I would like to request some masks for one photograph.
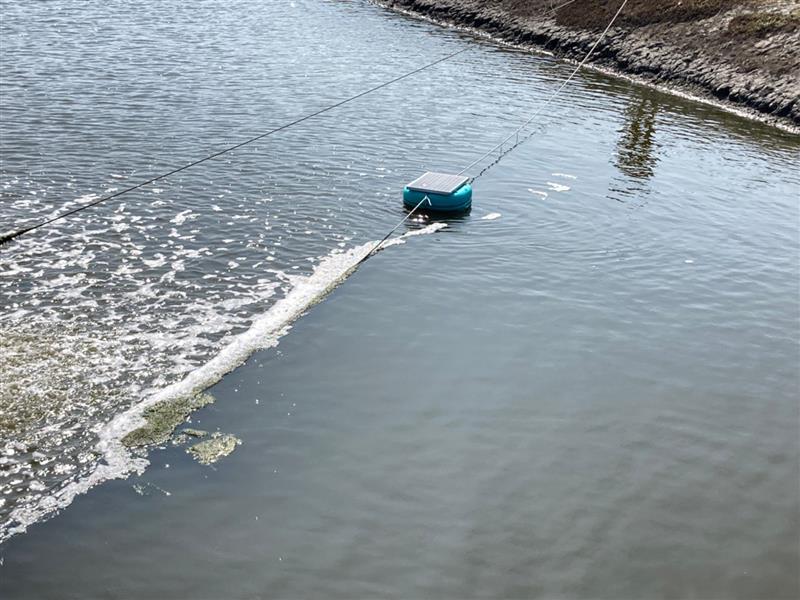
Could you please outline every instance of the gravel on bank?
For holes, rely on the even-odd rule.
[[[796,130],[800,129],[800,0],[667,0],[663,2],[648,0],[629,0],[623,13],[591,59],[591,64],[746,109],[769,122]],[[406,11],[449,24],[468,27],[514,44],[536,47],[570,59],[582,58],[619,7],[619,1],[575,0],[565,5],[565,0],[380,0],[388,8]]]

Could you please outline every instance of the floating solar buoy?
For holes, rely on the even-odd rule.
[[[421,176],[405,186],[403,192],[403,201],[405,206],[412,209],[416,207],[427,197],[428,201],[422,203],[419,209],[434,212],[462,212],[467,210],[471,207],[472,189],[467,176],[441,173],[427,172]]]

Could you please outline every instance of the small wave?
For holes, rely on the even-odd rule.
[[[481,218],[483,220],[494,220],[499,218],[502,216],[501,213],[495,212],[493,212],[486,215]]]
[[[225,375],[244,363],[255,351],[275,346],[294,321],[312,306],[320,301],[351,274],[376,246],[374,241],[343,251],[337,249],[320,260],[309,276],[289,276],[293,286],[285,297],[278,301],[265,313],[254,321],[248,330],[235,337],[212,358],[177,382],[163,388],[114,418],[101,430],[96,448],[104,462],[97,465],[88,476],[44,497],[36,505],[21,507],[12,512],[10,521],[15,524],[5,529],[0,528],[0,544],[13,535],[24,532],[29,526],[56,511],[67,507],[75,497],[108,480],[122,478],[134,473],[142,473],[150,462],[145,458],[133,456],[120,441],[123,437],[144,423],[143,416],[144,410],[157,404],[193,395],[215,384]],[[404,243],[408,237],[433,233],[447,226],[442,223],[434,223],[426,227],[408,232],[382,244],[380,249]]]

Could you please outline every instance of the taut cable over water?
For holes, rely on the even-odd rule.
[[[372,248],[363,258],[358,261],[357,266],[364,262],[380,249],[380,248],[402,224],[408,220],[426,201],[430,206],[431,202],[427,195],[411,210],[410,210],[406,216],[400,221],[379,241]]]
[[[414,75],[466,52],[470,48],[464,48],[382,83],[362,92],[241,142],[127,188],[102,197],[83,205],[30,226],[0,234],[0,247],[22,235],[63,219],[84,210],[131,192],[218,157],[287,129]],[[476,179],[520,143],[519,134],[560,92],[589,58],[597,46],[604,37],[628,1],[624,1],[596,43],[570,76],[543,105],[519,128],[496,146],[459,172],[460,175],[499,148],[512,137],[517,136],[516,145],[500,155],[496,161],[485,168],[470,181]],[[412,215],[427,198],[424,198],[388,235],[366,256],[364,260],[373,254],[386,239],[404,222]],[[568,0],[547,10],[542,14],[552,14],[577,0]]]
[[[403,191],[403,201],[406,207],[416,211],[426,198],[433,211],[442,213],[453,212],[462,212],[470,209],[472,202],[472,189],[471,184],[493,166],[499,163],[502,158],[534,135],[537,131],[530,132],[527,136],[520,138],[520,133],[540,114],[549,106],[588,60],[610,29],[629,0],[623,0],[616,12],[587,53],[566,79],[549,97],[523,124],[502,140],[456,174],[432,172],[427,172],[406,186]],[[495,152],[500,149],[498,156],[475,176],[470,177],[463,174]],[[516,136],[516,142],[504,152],[503,147],[505,143]],[[566,2],[552,11],[572,2]]]
[[[466,52],[469,48],[464,48],[354,95],[239,143],[112,194],[105,196],[36,224],[0,235],[0,246],[5,244],[24,234],[35,230],[107,201],[111,200],[198,165],[287,129],[414,75]],[[616,12],[592,47],[567,78],[533,114],[519,127],[493,147],[458,172],[461,175],[502,147],[512,138],[516,137],[515,144],[505,151],[501,151],[497,158],[483,169],[475,176],[470,178],[470,183],[481,176],[500,161],[503,157],[531,137],[533,133],[521,139],[519,135],[532,121],[544,111],[569,83],[590,58],[626,5],[629,0],[623,0]],[[367,259],[409,218],[413,215],[426,200],[430,203],[430,199],[425,196],[359,263]],[[576,0],[569,0],[546,11],[552,13]]]
[[[364,91],[263,133],[199,159],[112,194],[100,198],[91,202],[28,227],[5,233],[0,235],[0,246],[1,246],[22,235],[77,213],[86,209],[121,196],[218,157],[309,120],[407,78],[453,58],[471,49],[464,48],[377,85]]]
[[[589,59],[602,41],[626,5],[629,0],[623,0],[616,12],[603,31],[584,57],[578,64],[571,73],[549,97],[526,121],[497,144],[457,173],[461,175],[484,160],[496,151],[501,150],[497,158],[486,166],[475,176],[469,180],[473,181],[481,176],[500,161],[503,157],[531,137],[532,134],[520,139],[519,134],[545,110],[569,83]],[[516,138],[515,143],[505,151],[501,151],[503,147],[511,138]],[[572,2],[567,2],[553,9],[556,10]]]

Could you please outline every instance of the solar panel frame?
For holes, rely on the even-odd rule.
[[[432,172],[427,172],[422,175],[407,185],[408,189],[425,193],[447,194],[451,194],[464,185],[470,178],[460,175]]]

